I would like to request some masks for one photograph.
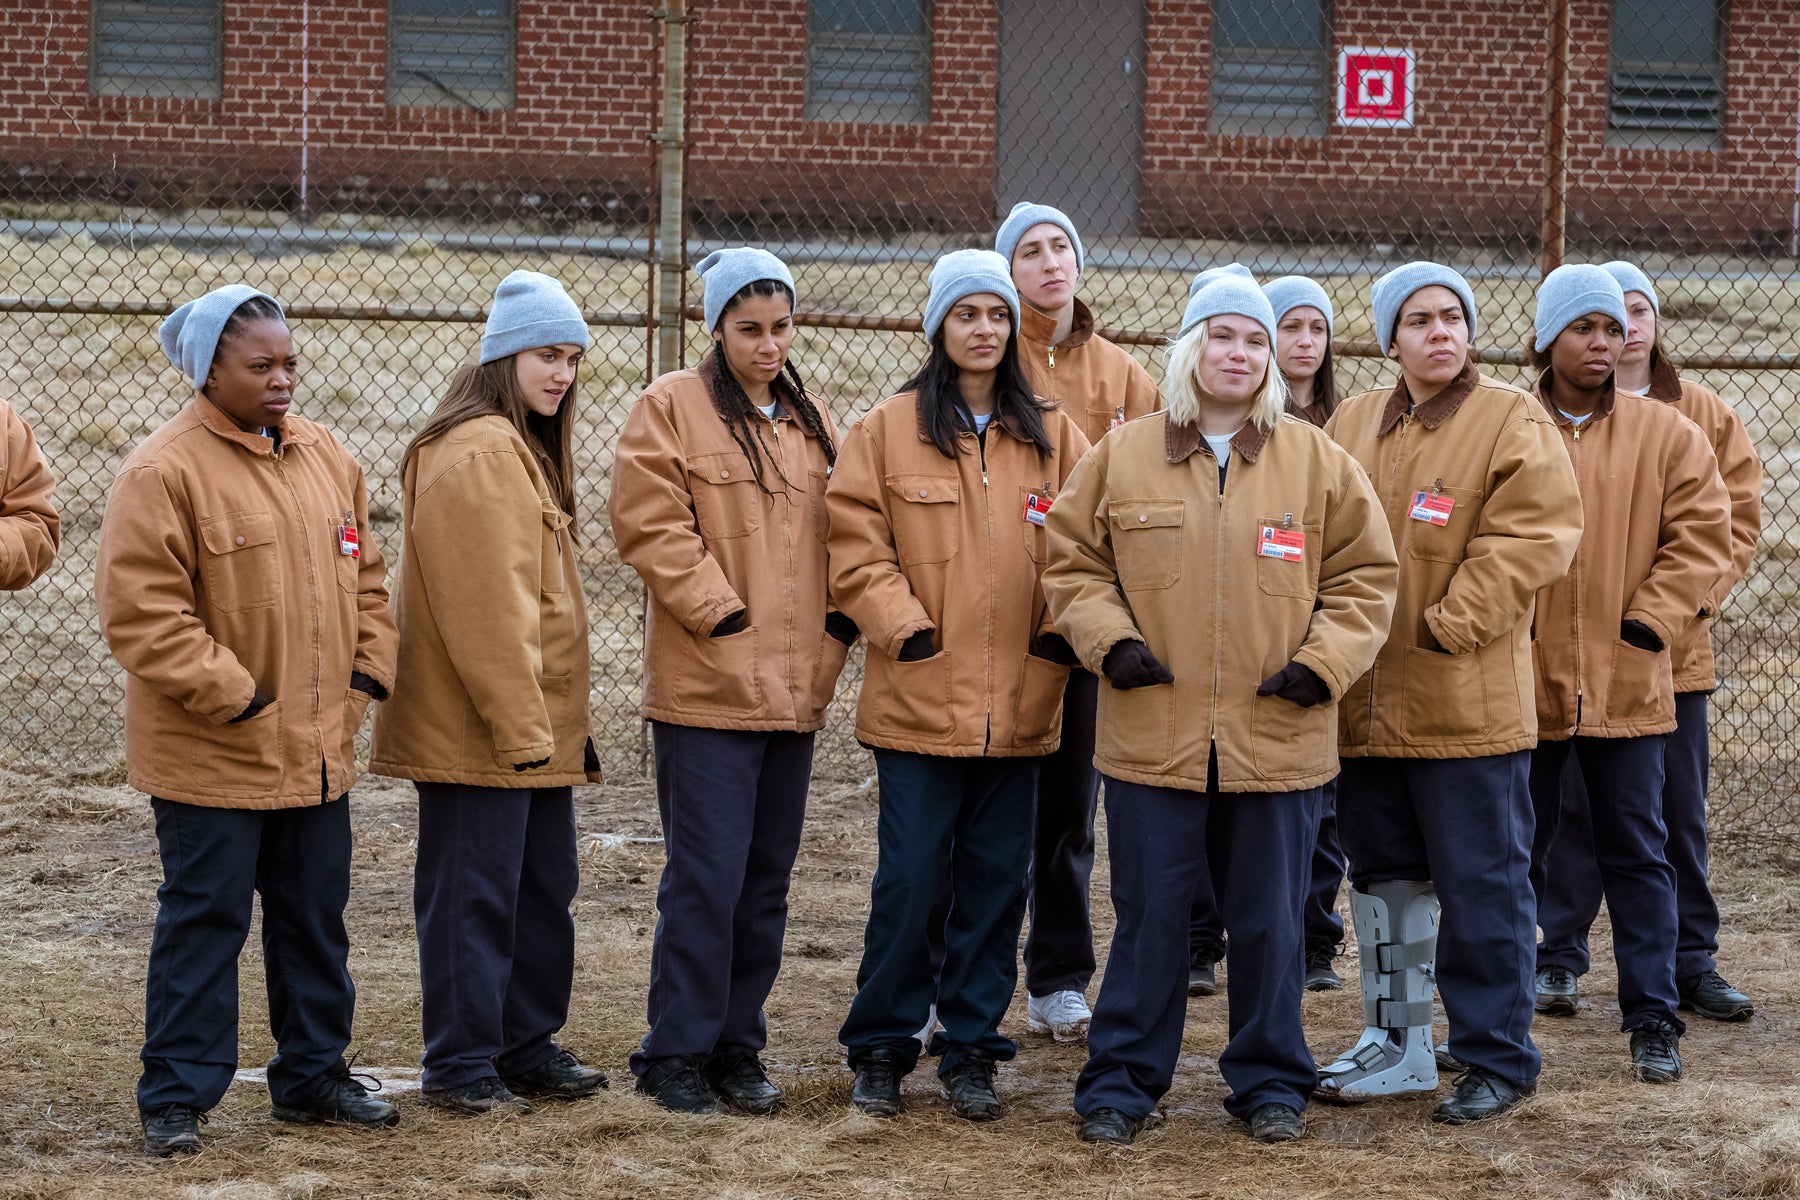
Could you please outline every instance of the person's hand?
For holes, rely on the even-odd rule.
[[[520,773],[531,770],[537,769],[547,765],[552,761],[547,756],[546,758],[531,762],[513,765],[513,770]]]
[[[932,631],[928,629],[914,632],[905,640],[896,656],[897,661],[908,663],[920,661],[932,657],[936,652],[932,637]]]
[[[254,690],[252,699],[246,708],[236,716],[230,719],[229,723],[237,723],[245,721],[253,717],[267,707],[272,701],[258,690]]]
[[[1058,633],[1052,632],[1040,636],[1031,650],[1033,656],[1065,666],[1072,667],[1079,665],[1079,659],[1066,639]]]
[[[350,688],[367,694],[377,701],[385,700],[388,696],[387,690],[377,681],[363,672],[353,671],[350,678]]]
[[[584,772],[597,772],[602,768],[593,739],[590,735],[585,742],[583,754],[583,766]]]
[[[739,610],[721,619],[714,627],[709,636],[713,638],[719,638],[740,632],[747,627],[747,610]]]
[[[825,626],[826,633],[847,647],[853,645],[860,634],[859,628],[853,620],[839,610],[826,613]]]
[[[1329,688],[1310,667],[1291,661],[1279,671],[1264,681],[1257,689],[1257,696],[1279,696],[1305,709],[1330,700]]]
[[[1664,642],[1648,625],[1640,621],[1627,619],[1621,623],[1620,639],[1635,647],[1650,652],[1659,652],[1664,649]]]
[[[1102,671],[1111,685],[1119,690],[1170,684],[1175,681],[1172,672],[1158,660],[1142,641],[1125,640],[1117,643],[1107,652],[1102,662]]]

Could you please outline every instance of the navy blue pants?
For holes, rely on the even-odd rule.
[[[574,925],[570,907],[580,883],[571,787],[515,788],[416,783],[419,799],[419,835],[414,884],[414,902],[421,977],[421,1014],[424,1045],[422,1085],[431,1090],[461,1087],[483,1078],[524,1073],[544,1063],[560,1051],[553,1037],[567,1021],[574,971]]]
[[[1323,786],[1319,835],[1313,851],[1304,916],[1304,947],[1306,956],[1322,951],[1335,952],[1344,940],[1344,923],[1336,907],[1347,864],[1338,836],[1336,815],[1338,782],[1334,779]],[[1191,955],[1204,953],[1216,960],[1226,952],[1226,930],[1214,895],[1211,866],[1196,880],[1195,898],[1190,915],[1189,944]]]
[[[143,1073],[136,1088],[139,1109],[148,1112],[174,1102],[205,1112],[220,1100],[233,1078],[238,1062],[238,959],[251,927],[253,896],[261,898],[263,954],[270,1023],[277,1050],[266,1071],[271,1097],[276,1105],[302,1102],[325,1073],[340,1066],[351,1035],[355,993],[347,968],[348,942],[343,917],[348,898],[351,839],[347,798],[328,803],[278,810],[220,809],[152,798],[163,874],[147,973]]]
[[[1678,927],[1676,977],[1680,979],[1715,969],[1720,917],[1709,883],[1706,808],[1709,780],[1708,692],[1676,694],[1677,728],[1666,745],[1663,817],[1667,832],[1666,857],[1675,873]],[[1604,897],[1596,862],[1587,795],[1578,772],[1572,768],[1564,775],[1560,826],[1546,864],[1546,891],[1540,902],[1538,919],[1542,934],[1537,959],[1539,967],[1562,966],[1582,976],[1590,966],[1588,934]]]
[[[1448,1024],[1450,1052],[1463,1063],[1485,1069],[1519,1088],[1535,1086],[1542,1059],[1529,1034],[1534,1011],[1535,901],[1530,878],[1533,812],[1529,781],[1531,751],[1458,759],[1346,758],[1339,779],[1339,828],[1353,886],[1362,892],[1380,881],[1431,882],[1441,907],[1435,978]]]
[[[1018,946],[1034,832],[1034,810],[1041,758],[957,758],[875,749],[879,785],[878,854],[855,997],[839,1035],[852,1068],[873,1049],[892,1049],[905,1072],[916,1066],[920,1050],[916,1036],[934,1000],[943,1029],[933,1037],[930,1053],[940,1055],[939,1074],[945,1074],[974,1053],[998,1060],[1012,1059],[1017,1045],[998,1031],[1017,982]],[[947,877],[952,898],[943,926],[944,957],[939,981],[933,985],[928,940],[934,906]]]
[[[1563,797],[1562,778],[1571,757],[1577,761],[1586,790],[1600,879],[1606,903],[1615,916],[1612,926],[1622,1030],[1631,1031],[1649,1019],[1663,1019],[1684,1031],[1685,1025],[1676,1015],[1675,959],[1677,936],[1675,874],[1666,857],[1667,834],[1663,819],[1665,735],[1619,738],[1576,737],[1559,741],[1542,741],[1532,755],[1530,782],[1537,822],[1532,861],[1532,881],[1539,894],[1546,892],[1549,850],[1557,838]]]
[[[1267,1102],[1302,1110],[1318,1078],[1301,1023],[1303,908],[1321,804],[1319,789],[1279,793],[1221,794],[1213,784],[1203,793],[1104,779],[1115,926],[1111,949],[1088,1034],[1089,1056],[1077,1079],[1073,1107],[1083,1116],[1105,1106],[1144,1118],[1169,1090],[1180,1054],[1187,1007],[1187,903],[1197,875],[1210,858],[1229,943],[1228,1040],[1217,1061],[1230,1092],[1223,1106],[1240,1119]]]
[[[1090,672],[1074,668],[1065,689],[1060,749],[1044,758],[1038,786],[1035,836],[1028,906],[1030,921],[1023,953],[1028,994],[1039,997],[1065,990],[1085,992],[1096,970],[1090,910],[1090,885],[1095,852],[1094,823],[1100,776],[1093,765],[1098,681]]]
[[[763,1007],[779,971],[786,928],[790,880],[802,833],[814,745],[813,733],[723,730],[679,725],[652,721],[658,797],[666,858],[657,893],[658,918],[654,936],[646,1012],[648,1029],[630,1068],[641,1077],[655,1059],[674,1056],[707,1056],[730,1048],[761,1052],[768,1037]]]

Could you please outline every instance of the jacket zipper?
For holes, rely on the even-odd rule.
[[[986,542],[990,598],[995,595],[997,582],[994,559],[994,546],[988,466],[986,461],[984,440],[978,432],[976,438],[981,472],[984,525],[984,538]],[[994,647],[995,641],[994,618],[995,605],[990,602],[987,606],[986,666],[984,751],[991,747],[994,692]]]
[[[1576,573],[1579,568],[1572,563],[1569,579],[1573,587],[1572,609],[1574,617],[1574,630],[1576,681],[1575,732],[1579,733],[1582,715],[1584,683],[1581,647],[1581,602],[1583,589]],[[1572,465],[1577,477],[1578,497],[1580,493],[1580,467],[1579,446],[1581,425],[1573,425],[1571,455]]]
[[[1215,590],[1212,621],[1212,652],[1213,664],[1209,710],[1209,753],[1217,755],[1218,710],[1220,683],[1221,629],[1220,615],[1223,611],[1222,585],[1225,572],[1221,569],[1224,552],[1224,485],[1211,489],[1215,495],[1215,542],[1213,559]],[[1216,468],[1216,460],[1208,458],[1209,462]]]
[[[796,574],[796,556],[794,544],[793,518],[795,506],[791,500],[791,486],[783,494],[787,509],[783,523],[784,543],[787,555],[787,578],[790,595],[786,617],[786,656],[791,705],[797,718],[800,712],[801,704],[796,690],[800,683],[795,666],[795,606],[791,586]],[[777,457],[782,463],[782,474],[793,479],[792,463],[787,462],[779,432],[779,423],[773,415],[767,418],[774,438]]]
[[[321,805],[329,801],[328,765],[323,742],[322,719],[323,707],[321,695],[323,658],[322,610],[324,603],[319,586],[316,555],[309,552],[306,557],[308,565],[308,579],[313,601],[311,605],[314,670],[313,687],[313,707],[314,725],[321,730],[315,753],[321,765],[322,777],[319,801]],[[276,473],[289,497],[292,509],[303,531],[303,543],[311,550],[313,542],[308,514],[285,468],[285,452],[287,448],[285,444],[272,452]]]

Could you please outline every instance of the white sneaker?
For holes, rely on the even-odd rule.
[[[936,1006],[934,1002],[930,1007],[926,1022],[914,1036],[923,1046],[928,1048],[932,1035],[939,1026]]]
[[[1043,997],[1029,997],[1027,1008],[1027,1030],[1035,1034],[1050,1034],[1056,1042],[1079,1042],[1085,1040],[1092,1017],[1092,1013],[1082,992],[1073,990],[1062,990]]]

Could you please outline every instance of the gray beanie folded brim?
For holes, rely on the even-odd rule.
[[[159,339],[166,356],[190,381],[196,389],[204,388],[214,358],[221,333],[234,311],[248,300],[258,297],[269,300],[280,310],[280,303],[266,294],[241,283],[221,287],[182,305],[167,317],[158,328]]]
[[[1622,330],[1628,323],[1623,290],[1615,276],[1601,267],[1587,264],[1566,264],[1551,271],[1539,286],[1534,324],[1534,348],[1539,351],[1546,349],[1572,322],[1590,313],[1598,313],[1615,318]]]
[[[1226,315],[1239,315],[1256,321],[1266,330],[1272,350],[1274,344],[1276,319],[1268,298],[1246,273],[1244,278],[1231,273],[1222,273],[1197,291],[1187,304],[1178,336],[1184,337],[1209,317]]]
[[[1020,320],[1020,303],[1007,260],[994,250],[964,249],[941,256],[932,267],[929,278],[929,293],[922,321],[924,334],[929,339],[935,337],[952,306],[966,296],[982,293],[991,293],[1000,296],[1010,308],[1015,333]]]
[[[772,280],[784,285],[797,304],[797,292],[790,270],[784,262],[768,251],[752,247],[736,247],[715,251],[703,258],[694,268],[703,284],[703,312],[707,333],[715,332],[729,302],[746,286],[762,280]]]
[[[1601,264],[1601,268],[1611,275],[1620,285],[1623,292],[1628,293],[1635,291],[1644,294],[1655,313],[1660,317],[1660,300],[1648,276],[1635,264],[1625,261],[1614,261]]]
[[[1378,343],[1384,355],[1390,352],[1402,306],[1413,295],[1428,286],[1443,286],[1455,293],[1461,301],[1471,343],[1478,332],[1478,317],[1472,290],[1462,275],[1448,266],[1428,261],[1416,261],[1399,267],[1376,280],[1371,289],[1371,300]]]
[[[590,346],[590,335],[584,315],[558,280],[541,273],[518,269],[507,276],[497,288],[481,341],[479,362],[485,364],[534,348],[574,343],[585,350]]]
[[[1035,225],[1047,223],[1060,227],[1068,236],[1075,253],[1077,270],[1084,265],[1084,250],[1079,236],[1071,219],[1060,210],[1048,205],[1022,202],[1012,208],[995,235],[995,250],[1007,261],[1009,269],[1018,243],[1026,232]]]
[[[1278,326],[1289,311],[1299,307],[1311,306],[1319,310],[1327,323],[1328,337],[1334,333],[1334,311],[1329,297],[1321,285],[1309,277],[1289,274],[1263,284],[1263,291],[1269,300]]]

